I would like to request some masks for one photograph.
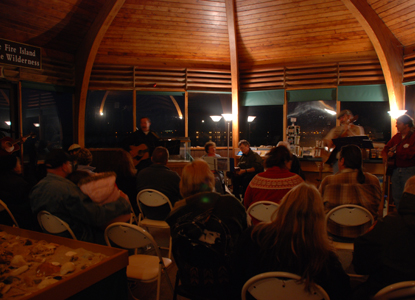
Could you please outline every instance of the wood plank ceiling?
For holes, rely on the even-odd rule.
[[[238,62],[241,72],[255,68],[285,67],[309,64],[334,63],[378,59],[371,41],[363,28],[341,0],[235,0],[235,18]],[[97,52],[94,63],[98,65],[123,65],[144,68],[205,68],[230,70],[229,38],[226,15],[225,0],[126,0],[112,22],[104,36]],[[75,56],[83,41],[99,12],[104,6],[106,0],[0,0],[0,38],[21,42],[42,47],[47,56],[67,58],[66,54]],[[405,54],[412,54],[415,43],[415,0],[368,0],[366,1],[399,41]]]

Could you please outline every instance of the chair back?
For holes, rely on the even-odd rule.
[[[262,222],[268,222],[273,220],[272,216],[278,208],[279,206],[280,205],[274,202],[270,201],[263,200],[265,201],[259,201],[252,204],[248,207],[247,214]]]
[[[329,297],[323,288],[317,285],[308,292],[305,288],[304,283],[301,282],[301,277],[295,274],[284,272],[269,272],[265,273],[259,274],[249,279],[243,286],[241,294],[241,299],[246,300],[247,294],[248,293],[256,299],[267,300],[272,300],[276,299],[276,294],[278,299],[283,300],[289,300],[293,299],[300,300],[329,300]]]
[[[368,223],[373,224],[374,219],[371,213],[365,208],[359,205],[351,204],[344,204],[346,205],[341,205],[334,208],[327,213],[326,217],[326,221],[330,220],[340,225],[345,226],[359,226]]]
[[[6,211],[9,215],[13,222],[15,227],[19,227],[17,222],[13,215],[6,204],[1,200],[0,201],[0,212],[2,211]]]
[[[105,233],[105,240],[107,245],[111,247],[112,243],[122,248],[127,249],[134,250],[150,245],[155,249],[157,255],[161,260],[161,255],[157,244],[151,234],[142,228],[137,225],[121,222],[116,222],[111,224],[106,228]]]
[[[403,281],[405,282],[400,282],[392,284],[378,291],[372,299],[375,300],[381,300],[404,299],[415,299],[415,281]]]
[[[146,206],[152,208],[157,208],[163,206],[163,208],[165,204],[168,204],[168,208],[172,211],[172,206],[170,201],[167,196],[160,192],[156,190],[152,189],[144,189],[137,194],[137,198],[136,199],[139,210],[140,211],[139,220],[146,218]]]
[[[64,221],[56,216],[53,215],[47,211],[40,211],[37,216],[38,222],[42,229],[43,230],[49,233],[54,234],[64,233],[67,230],[74,240],[78,240],[77,239],[74,233],[68,224]]]

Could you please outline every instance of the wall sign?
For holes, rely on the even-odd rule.
[[[41,69],[41,48],[28,45],[11,41],[0,39],[0,63],[22,67],[38,69]]]

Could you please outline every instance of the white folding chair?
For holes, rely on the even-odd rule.
[[[40,211],[37,216],[38,222],[42,229],[43,230],[49,233],[54,234],[64,233],[67,230],[74,240],[78,240],[77,239],[74,233],[68,224],[64,221],[48,212],[49,211]]]
[[[152,189],[144,189],[137,194],[137,205],[139,209],[138,224],[139,226],[147,228],[147,229],[152,228],[166,229],[170,230],[170,226],[165,221],[159,220],[154,220],[146,217],[143,211],[142,204],[143,204],[149,207],[155,208],[160,207],[168,203],[171,211],[172,206],[170,201],[167,196],[160,192],[156,190]],[[168,249],[168,257],[171,258],[172,256],[172,240],[170,235],[169,244],[169,248],[161,247],[161,249]]]
[[[268,222],[273,220],[273,216],[274,212],[278,209],[279,205],[279,204],[275,203],[275,202],[263,200],[264,201],[259,201],[252,204],[248,207],[247,212],[247,216],[249,217],[250,216],[262,222]]]
[[[373,298],[371,299],[376,300],[381,300],[404,299],[415,299],[415,281],[403,281],[405,282],[400,282],[389,285],[377,292]]]
[[[373,216],[367,209],[362,206],[354,204],[345,204],[336,207],[332,209],[327,213],[326,217],[326,221],[330,220],[340,225],[347,226],[357,226],[365,224],[369,222],[373,224],[374,220]]]
[[[305,290],[304,283],[300,282],[301,277],[295,274],[284,272],[268,272],[259,274],[249,279],[243,286],[241,294],[241,299],[246,300],[246,294],[249,292],[255,299],[266,300],[272,300],[276,299],[283,300],[289,300],[293,299],[298,300],[329,300],[329,297],[323,288],[317,285],[309,292]]]
[[[13,226],[18,227],[19,227],[19,226],[11,211],[9,209],[7,205],[1,200],[0,201],[0,212],[2,211],[6,211],[8,213],[14,224]]]
[[[167,267],[171,265],[172,261],[171,259],[162,257],[160,253],[159,248],[152,235],[142,228],[136,225],[121,222],[117,222],[108,226],[105,231],[105,240],[108,246],[112,246],[111,242],[116,245],[125,249],[134,249],[135,251],[133,255],[129,256],[129,263],[127,267],[127,277],[130,281],[135,282],[139,281],[144,282],[152,282],[157,280],[157,295],[156,299],[159,300],[160,296],[161,276],[163,272],[173,293],[173,287],[167,274],[165,271]],[[157,255],[137,254],[137,248],[143,248],[150,244],[154,249]],[[132,294],[133,287],[129,286],[129,290],[133,298],[136,299]]]

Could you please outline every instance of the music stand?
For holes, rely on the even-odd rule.
[[[335,162],[337,158],[336,159],[337,154],[343,146],[348,145],[354,145],[358,146],[362,149],[372,149],[374,148],[373,143],[367,136],[353,136],[349,137],[346,137],[333,139],[332,141],[335,146],[335,147],[331,153],[326,163],[331,164]]]

